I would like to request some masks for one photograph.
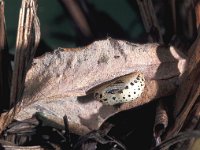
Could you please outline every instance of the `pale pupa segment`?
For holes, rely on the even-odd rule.
[[[105,84],[98,88],[94,91],[94,97],[101,102],[106,105],[113,105],[122,103],[129,102],[136,99],[141,96],[142,92],[144,91],[145,83],[145,79],[143,74],[138,72],[137,72],[117,78],[110,82]]]

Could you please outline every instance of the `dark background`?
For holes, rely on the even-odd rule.
[[[90,26],[93,31],[93,37],[87,38],[85,41],[85,37],[81,36],[70,14],[68,13],[59,0],[38,0],[38,15],[40,20],[41,28],[41,42],[38,50],[47,50],[55,49],[59,47],[75,47],[85,45],[90,43],[95,39],[100,39],[110,37],[121,39],[125,39],[131,41],[138,41],[138,36],[141,40],[144,33],[144,30],[137,5],[137,3],[135,6],[129,3],[129,1],[123,0],[87,0],[88,4],[87,7],[90,12],[89,20]],[[19,12],[21,5],[21,1],[5,1],[5,10],[6,22],[8,37],[9,48],[12,53],[14,53],[15,44],[17,28]]]

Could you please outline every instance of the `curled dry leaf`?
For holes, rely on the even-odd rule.
[[[165,106],[163,102],[164,99],[163,99],[159,101],[156,108],[156,113],[154,126],[153,131],[154,139],[156,143],[156,146],[160,144],[161,142],[161,137],[162,135],[165,131],[168,125],[168,116]]]
[[[178,134],[178,133],[181,129],[188,115],[200,94],[200,77],[199,79],[200,73],[200,53],[199,49],[200,45],[200,30],[198,30],[198,34],[197,38],[190,48],[189,50],[188,61],[187,69],[185,73],[184,72],[184,76],[183,80],[176,93],[176,98],[174,102],[174,109],[173,116],[175,119],[174,123],[168,131],[167,134],[166,139],[169,138],[174,135]]]
[[[101,124],[110,116],[121,111],[133,108],[148,102],[154,99],[174,93],[179,82],[179,76],[183,73],[186,62],[184,55],[174,48],[170,47],[161,46],[157,44],[145,44],[141,45],[109,38],[105,40],[97,41],[86,47],[73,49],[60,48],[52,53],[48,53],[34,60],[32,66],[27,74],[23,102],[23,110],[14,118],[21,120],[29,117],[37,111],[41,111],[47,114],[55,116],[59,120],[58,118],[62,119],[65,114],[66,114],[69,120],[69,126],[72,132],[83,134],[95,129],[98,129]],[[90,94],[86,95],[88,91],[89,91],[98,85],[104,83],[113,79],[136,71],[144,74],[145,80],[145,89],[141,96],[135,100],[128,103],[123,104],[118,107],[112,106],[106,106],[96,100]]]

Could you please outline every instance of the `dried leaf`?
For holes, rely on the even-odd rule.
[[[169,139],[164,141],[159,145],[156,147],[152,149],[154,150],[164,150],[169,149],[169,147],[179,142],[180,142],[191,139],[192,138],[200,138],[200,132],[198,131],[187,131],[189,132],[184,132],[180,133],[175,136],[174,136]]]
[[[168,125],[168,114],[167,116],[166,108],[164,106],[163,101],[160,100],[158,103],[156,110],[156,114],[154,126],[153,130],[154,134],[155,142],[156,140],[156,145],[160,144],[161,141],[161,137],[162,135],[165,131]]]
[[[191,110],[189,115],[187,117],[184,124],[183,128],[180,130],[184,131],[188,131],[199,130],[199,126],[200,112],[200,96],[199,96],[197,101],[194,106]],[[186,141],[182,142],[175,147],[178,147],[180,149],[193,149],[190,147],[194,147],[195,150],[195,147],[199,144],[197,144],[199,141],[199,137],[198,139],[192,138],[191,139]],[[197,147],[196,149],[198,149]]]
[[[175,121],[173,125],[168,132],[166,138],[170,138],[172,135],[176,135],[181,129],[185,121],[185,120],[189,113],[192,107],[195,103],[200,93],[200,77],[199,79],[200,73],[200,69],[199,71],[200,65],[200,55],[199,51],[200,39],[199,34],[200,36],[200,31],[196,40],[191,47],[189,55],[189,60],[187,68],[187,70],[185,73],[185,77],[182,83],[179,87],[176,94],[176,99],[174,102],[174,115]],[[193,53],[190,52],[193,50]]]
[[[188,131],[196,129],[198,127],[200,116],[200,96],[199,96],[197,101],[194,106],[190,112],[190,113],[187,118],[184,124],[183,129],[184,130]]]
[[[147,44],[141,45],[118,40],[108,39],[107,40],[97,41],[86,47],[74,49],[58,49],[52,53],[48,53],[34,60],[32,67],[27,73],[26,82],[26,87],[24,95],[24,100],[31,101],[39,99],[45,96],[45,98],[50,98],[70,96],[80,96],[85,95],[88,90],[100,84],[120,76],[131,73],[138,70],[144,74],[146,79],[163,80],[169,80],[174,77],[177,77],[184,72],[184,68],[186,61],[184,56],[177,50],[172,47],[166,47],[155,44]]]
[[[43,150],[46,148],[42,148],[41,146],[11,146],[3,145],[2,148],[6,150]]]
[[[23,100],[24,108],[15,118],[21,120],[30,117],[37,111],[41,111],[45,114],[53,117],[63,124],[62,118],[66,114],[69,120],[69,125],[70,131],[79,134],[83,134],[87,133],[91,130],[98,129],[107,118],[121,111],[133,108],[148,102],[156,98],[169,95],[175,92],[179,80],[179,76],[184,72],[184,68],[186,61],[183,55],[178,51],[172,47],[165,47],[154,44],[144,44],[144,45],[129,43],[125,41],[116,40],[110,39],[95,42],[90,45],[89,46],[77,49],[58,49],[52,53],[48,53],[34,60],[32,67],[28,72],[26,79],[26,87]],[[98,85],[117,77],[130,73],[136,71],[140,71],[145,75],[146,81],[145,89],[141,97],[134,101],[120,105],[119,107],[111,106],[105,106],[90,95],[85,96],[88,91]],[[34,103],[32,105],[26,106],[31,103]]]

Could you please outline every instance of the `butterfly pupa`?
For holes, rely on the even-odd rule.
[[[145,79],[143,74],[138,72],[134,72],[134,73],[123,76],[116,79],[97,88],[94,92],[94,98],[98,100],[104,104],[105,105],[115,105],[117,104],[129,102],[134,100],[141,96],[142,92],[144,91],[145,83]]]

